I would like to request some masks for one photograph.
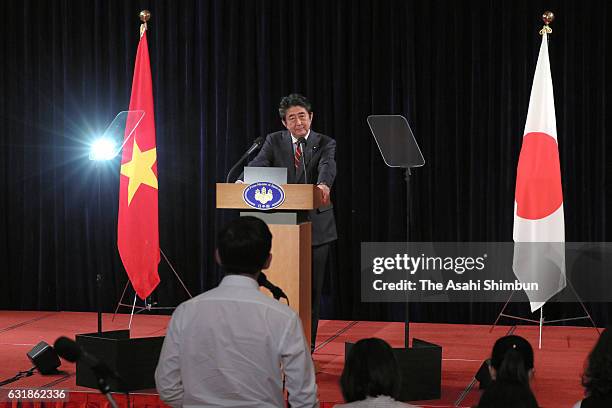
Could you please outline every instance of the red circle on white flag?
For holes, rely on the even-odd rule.
[[[540,132],[532,132],[524,136],[517,169],[517,176],[515,198],[517,205],[517,216],[527,219],[541,219],[548,216],[557,210],[563,202],[559,157],[557,141],[548,134]]]

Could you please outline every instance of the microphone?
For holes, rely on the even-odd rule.
[[[289,302],[287,295],[283,291],[282,289],[275,285],[267,279],[266,275],[261,271],[258,277],[257,281],[260,286],[264,287],[270,291],[276,300],[280,300],[280,298],[284,298]]]
[[[246,151],[245,155],[247,156],[249,155],[258,149],[262,145],[264,141],[264,137],[259,136],[261,137],[256,138],[253,143],[251,147]]]
[[[308,180],[306,168],[305,156],[306,152],[305,148],[307,143],[307,141],[304,137],[300,137],[297,142],[301,147],[302,152],[301,159],[303,165],[304,175],[305,180],[304,184],[308,184]]]
[[[255,151],[260,148],[264,141],[264,137],[259,136],[261,137],[256,138],[251,146],[234,165],[230,170],[227,175],[226,179],[226,183],[229,183],[230,177],[231,175],[240,164],[251,154]]]
[[[103,379],[112,378],[120,382],[121,380],[118,374],[97,358],[83,350],[75,341],[63,336],[57,339],[54,344],[54,348],[59,356],[70,362],[80,362],[90,367],[96,376]],[[105,392],[102,388],[101,392]]]

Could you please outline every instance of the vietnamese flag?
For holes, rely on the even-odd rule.
[[[565,287],[565,260],[564,243],[565,239],[563,198],[552,79],[548,51],[547,27],[541,31],[542,40],[532,86],[522,145],[518,163],[515,196],[514,225],[513,237],[515,242],[513,269],[520,282],[537,282],[540,288],[537,293],[528,294],[532,311],[537,310],[549,299]]]
[[[158,189],[155,124],[151,72],[145,24],[143,27],[136,57],[129,110],[138,112],[128,114],[121,161],[118,227],[118,249],[127,274],[138,296],[143,299],[150,295],[159,283],[158,266],[160,259],[158,220]],[[136,126],[133,133],[128,132]]]

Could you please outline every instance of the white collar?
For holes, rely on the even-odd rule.
[[[235,286],[249,288],[253,288],[258,289],[259,285],[255,279],[247,276],[232,274],[224,276],[219,286]]]
[[[298,140],[292,133],[291,135],[293,145],[294,144],[296,144]],[[311,130],[309,129],[308,133],[304,136],[304,139],[307,140],[310,134]]]

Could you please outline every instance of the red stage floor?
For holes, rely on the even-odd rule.
[[[582,396],[580,380],[585,358],[597,339],[597,334],[593,328],[565,327],[544,327],[543,350],[536,350],[535,374],[533,388],[541,407],[569,407]],[[482,362],[488,355],[495,340],[508,332],[509,326],[499,326],[490,334],[488,326],[415,323],[411,325],[411,335],[441,345],[443,350],[442,396],[440,400],[417,402],[416,405],[427,407],[451,407],[464,388],[468,385]],[[0,311],[0,381],[31,367],[25,353],[41,340],[51,344],[61,335],[72,337],[77,334],[97,331],[96,313],[56,312],[24,312]],[[320,363],[321,370],[317,375],[321,407],[331,407],[342,400],[338,382],[344,359],[344,342],[357,340],[364,337],[379,337],[388,341],[392,346],[401,347],[403,343],[403,327],[402,323],[335,321],[321,321],[314,359]],[[92,390],[75,385],[75,365],[63,361],[61,368],[67,374],[44,377],[38,374],[3,387],[3,389],[41,387],[70,390],[70,405],[77,406],[105,405],[105,401]],[[164,334],[169,316],[136,315],[132,327],[132,337],[160,336]],[[144,406],[153,407],[160,404],[154,389],[130,394],[129,407]],[[110,315],[104,315],[104,331],[127,328],[129,315],[118,315],[113,323]],[[537,348],[538,330],[536,326],[519,326],[514,333],[525,337]],[[471,407],[477,402],[478,392],[475,388],[460,406]],[[121,394],[118,399],[122,406],[127,406],[126,398]],[[1,405],[17,406],[13,403]]]

